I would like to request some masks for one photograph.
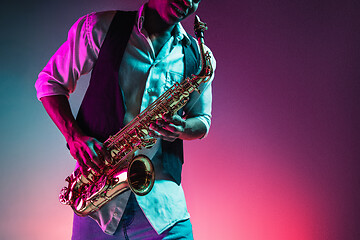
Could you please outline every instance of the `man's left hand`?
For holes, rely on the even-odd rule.
[[[159,137],[163,139],[164,140],[172,142],[178,138],[181,138],[181,135],[184,133],[186,125],[186,120],[180,117],[179,115],[175,114],[174,116],[164,115],[161,119],[157,119],[155,123],[151,123],[150,125],[150,129],[152,130],[151,136],[155,137]]]

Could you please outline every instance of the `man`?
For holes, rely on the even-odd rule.
[[[98,172],[104,166],[102,158],[97,153],[104,156],[108,154],[103,147],[102,143],[110,134],[114,134],[155,100],[175,82],[181,82],[186,76],[196,73],[199,68],[199,53],[194,41],[182,28],[180,21],[192,14],[198,7],[200,0],[149,0],[137,13],[114,11],[89,14],[79,19],[70,29],[68,39],[53,56],[40,74],[36,83],[37,95],[49,115],[66,139],[71,154],[84,175],[90,168]],[[138,196],[128,191],[121,194],[88,217],[81,217],[74,215],[73,239],[192,239],[192,229],[181,184],[182,140],[189,140],[203,138],[209,130],[211,118],[211,81],[201,86],[202,94],[193,93],[190,100],[183,110],[183,115],[166,116],[151,125],[152,135],[160,140],[150,149],[137,152],[148,156],[154,164],[156,180],[152,191],[144,196]],[[92,71],[90,83],[76,119],[72,115],[68,100],[69,94],[75,90],[76,83],[80,76]],[[211,60],[215,68],[215,59]],[[124,36],[128,30],[128,38]]]

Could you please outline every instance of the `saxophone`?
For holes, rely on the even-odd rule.
[[[143,155],[134,156],[135,151],[144,148],[150,148],[156,143],[157,139],[149,136],[150,132],[149,125],[166,114],[172,116],[187,103],[192,92],[197,91],[200,93],[199,87],[201,83],[208,82],[213,73],[213,69],[210,60],[210,53],[204,51],[204,32],[207,28],[206,23],[200,21],[199,17],[195,16],[194,28],[200,51],[202,65],[198,74],[187,78],[180,83],[176,83],[137,116],[128,124],[117,133],[106,140],[103,144],[109,153],[110,157],[104,159],[105,166],[101,173],[97,173],[90,169],[88,174],[84,177],[79,168],[75,169],[72,174],[65,179],[69,184],[61,190],[59,197],[60,202],[65,205],[70,205],[75,213],[80,216],[85,216],[96,211],[102,206],[120,194],[130,189],[136,194],[142,196],[150,192],[154,184],[155,177],[154,168],[149,158]]]

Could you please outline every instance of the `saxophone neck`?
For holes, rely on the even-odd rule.
[[[198,16],[199,15],[195,15],[194,25],[194,29],[195,35],[196,36],[200,51],[201,59],[201,69],[198,75],[196,76],[203,78],[203,82],[208,82],[213,73],[213,70],[211,62],[211,57],[209,51],[205,52],[204,33],[208,28],[206,23],[202,22]]]

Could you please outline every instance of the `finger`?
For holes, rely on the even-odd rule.
[[[87,167],[92,169],[93,170],[98,173],[100,173],[100,169],[93,161],[93,160],[87,151],[86,150],[84,151],[80,151],[80,156],[83,160]]]
[[[112,163],[113,162],[110,152],[107,148],[103,146],[101,150],[102,153],[104,158],[104,164],[105,166],[105,162],[106,160],[108,163]]]
[[[184,130],[182,126],[171,124],[167,124],[169,125],[166,125],[162,128],[168,131],[174,133],[172,134],[180,135],[180,132],[181,134]]]
[[[89,173],[88,171],[88,167],[84,162],[80,156],[80,154],[78,153],[75,158],[77,161],[79,165],[81,173],[82,173],[82,175],[86,177],[86,175],[87,177]]]
[[[156,124],[158,128],[156,130],[160,131],[162,129],[175,134],[179,134],[184,131],[184,129],[182,125],[177,125],[176,123],[172,122],[166,122],[163,120],[158,120],[157,119]],[[179,121],[178,121],[179,123],[181,122]]]
[[[105,165],[104,162],[104,158],[106,158],[108,153],[107,153],[103,147],[103,145],[99,142],[95,140],[94,141],[92,146],[94,151],[94,152],[96,155],[94,157],[95,164],[100,168],[102,169]]]
[[[86,164],[93,170],[97,173],[101,173],[101,171],[102,167],[100,167],[98,162],[99,162],[97,154],[95,155],[90,155],[87,151],[87,160]]]
[[[151,125],[163,126],[165,123],[166,122],[162,119],[158,119],[153,123]]]
[[[164,114],[163,116],[162,114],[162,119],[168,122],[171,121],[172,121],[173,116],[169,114]]]
[[[159,120],[156,120],[156,125],[161,128],[171,132],[174,133],[178,133],[183,132],[183,127],[181,123],[181,125],[174,122],[167,122],[161,119],[157,119]],[[180,121],[176,121],[180,123],[182,122]]]
[[[149,132],[148,133],[150,137],[155,137],[155,138],[159,136],[159,135],[151,126],[150,124],[149,128]]]
[[[164,129],[156,127],[155,126],[151,132],[151,136],[153,137],[162,138],[160,139],[172,142],[178,137],[176,136],[174,136],[173,133],[166,131]],[[158,130],[155,130],[156,129]]]
[[[186,120],[185,120],[177,114],[176,114],[172,116],[168,115],[163,115],[162,120],[167,123],[181,126],[181,127],[185,128],[186,122]]]
[[[94,138],[94,146],[95,150],[98,155],[98,156],[101,161],[99,163],[101,168],[103,168],[105,165],[105,161],[112,163],[112,158],[110,153],[107,148],[101,142]]]
[[[149,135],[152,137],[161,137],[161,134],[157,131],[160,129],[161,129],[157,124],[153,123],[152,122],[149,126],[150,132],[149,130]]]
[[[172,121],[173,124],[182,126],[184,128],[186,125],[186,120],[183,119],[183,118],[176,114],[176,115],[173,116]]]
[[[167,126],[161,127],[155,124],[154,123],[151,127],[155,134],[156,134],[163,139],[167,140],[169,139],[173,140],[179,137],[180,133],[174,130],[174,128],[174,126]],[[175,132],[167,130],[167,128],[171,129]]]

